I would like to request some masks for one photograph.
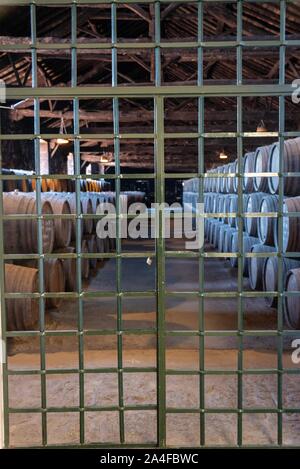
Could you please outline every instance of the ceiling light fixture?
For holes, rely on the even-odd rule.
[[[220,152],[219,157],[221,159],[228,159],[228,155],[225,153],[224,149]]]
[[[267,132],[267,129],[265,124],[263,120],[261,120],[258,125],[256,131],[257,132]]]

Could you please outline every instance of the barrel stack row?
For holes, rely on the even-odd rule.
[[[204,183],[204,191],[209,192],[222,193],[226,194],[231,193],[238,193],[238,176],[240,173],[243,193],[264,192],[272,194],[279,194],[280,181],[278,175],[280,171],[284,173],[300,173],[300,137],[298,138],[286,140],[283,144],[282,153],[282,167],[280,167],[280,143],[276,142],[270,145],[258,147],[255,152],[246,153],[240,162],[240,169],[237,158],[234,162],[219,166],[208,171]],[[292,197],[300,195],[300,176],[287,176],[282,178],[284,195]],[[192,192],[197,192],[198,179],[193,179],[184,184],[189,187],[193,187]]]
[[[42,218],[40,235],[38,222],[36,216],[38,212],[37,207],[36,193],[14,192],[3,193],[3,211],[5,216],[12,216],[12,220],[6,217],[3,224],[4,254],[37,254],[42,250],[43,254],[52,254],[51,258],[43,259],[44,280],[43,290],[47,293],[59,293],[77,290],[77,271],[80,265],[82,280],[87,281],[103,264],[104,260],[100,255],[114,249],[115,240],[107,237],[103,239],[96,235],[97,219],[93,217],[100,205],[109,202],[115,204],[115,193],[111,192],[91,193],[80,193],[80,201],[79,214],[89,216],[78,220],[74,215],[78,214],[76,194],[51,192],[41,194],[41,215],[54,215],[59,217]],[[34,293],[39,292],[39,275],[37,259],[23,259],[5,263],[5,293]],[[37,322],[39,315],[37,300],[32,298],[6,299],[7,324],[8,330],[24,330],[32,328]],[[127,192],[120,194],[120,210],[126,210],[127,204],[143,200],[144,194],[140,192]],[[97,254],[97,258],[81,258],[77,261],[75,257],[56,258],[55,253],[63,255],[76,254],[79,243],[81,254]],[[60,297],[46,298],[45,304],[46,308],[58,308],[61,303]],[[17,214],[17,219],[13,218]]]
[[[36,190],[36,180],[32,171],[18,170],[2,169],[2,175],[12,176],[12,178],[3,180],[3,190],[6,192],[10,192],[16,190],[23,192],[31,192]],[[50,178],[42,178],[41,183],[41,192],[75,192],[76,188],[76,184],[75,179],[66,179],[62,178],[56,179]],[[80,180],[80,192],[103,192],[110,190],[110,183],[104,180],[86,179]],[[25,178],[19,179],[14,179],[13,176],[25,176]]]
[[[242,242],[244,253],[258,253],[258,257],[247,257],[243,259],[243,275],[249,277],[249,282],[252,289],[271,292],[278,292],[278,261],[277,252],[289,253],[289,257],[282,257],[282,264],[283,286],[286,291],[300,291],[300,258],[296,256],[300,251],[300,178],[290,176],[282,178],[284,192],[283,213],[288,215],[283,217],[282,244],[278,238],[279,228],[278,214],[279,206],[279,178],[275,175],[269,176],[261,175],[256,173],[279,173],[279,143],[259,148],[255,152],[246,154],[242,160],[241,174],[248,173],[241,180],[243,190],[240,199],[238,195],[238,165],[237,161],[212,169],[207,173],[227,175],[223,176],[205,178],[204,208],[206,213],[216,214],[211,218],[205,218],[205,240],[220,252],[229,253],[239,253],[242,238]],[[283,172],[300,172],[300,138],[284,141],[283,152]],[[290,328],[300,328],[300,301],[299,296],[289,296],[284,298],[284,309],[286,322]],[[197,200],[199,179],[195,178],[184,182],[184,199]],[[267,304],[273,308],[277,305],[277,296],[266,298]],[[229,256],[229,260],[232,267],[236,267],[238,263],[238,258]],[[237,216],[240,212],[250,215],[241,218]],[[265,213],[274,213],[274,216],[260,216]],[[294,213],[299,216],[290,216]],[[241,233],[239,237],[239,227]]]

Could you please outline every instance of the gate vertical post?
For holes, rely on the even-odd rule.
[[[165,187],[164,180],[164,104],[163,97],[155,97],[155,140],[156,162],[156,202],[160,207],[156,219],[158,222],[156,229],[156,257],[157,279],[157,362],[158,384],[157,394],[158,416],[158,441],[159,447],[164,447],[166,443],[166,387],[165,364],[165,242],[163,234],[164,232],[164,212],[161,208],[161,204],[163,204],[165,199],[164,188]]]

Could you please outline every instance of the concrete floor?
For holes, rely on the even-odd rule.
[[[205,330],[228,331],[225,337],[205,337],[205,368],[209,370],[237,370],[237,338],[228,332],[237,329],[237,299],[205,299]],[[256,331],[276,329],[276,310],[267,308],[263,299],[245,299],[244,329],[253,331],[253,336],[244,338],[244,368],[260,369],[277,367],[277,338],[256,336]],[[277,374],[261,375],[255,373],[243,377],[243,398],[245,407],[257,407],[277,408]],[[180,336],[166,339],[166,365],[168,369],[185,370],[199,370],[199,339]],[[85,406],[109,406],[118,404],[118,386],[116,373],[85,374]],[[198,330],[199,306],[197,301],[185,296],[166,299],[166,329],[174,331]],[[156,366],[156,336],[151,334],[141,336],[124,334],[123,339],[123,366],[143,367]],[[237,376],[233,374],[224,376],[210,375],[205,377],[205,404],[207,408],[237,407]],[[169,414],[167,416],[167,444],[174,446],[191,446],[199,444],[200,421],[199,414]],[[87,369],[117,367],[116,337],[111,335],[85,337],[84,362]],[[78,374],[47,375],[47,406],[52,407],[78,406],[79,398]],[[174,375],[167,377],[167,407],[199,408],[199,377]],[[156,374],[142,373],[124,373],[124,393],[125,405],[156,404]],[[78,340],[74,337],[46,337],[46,368],[78,368]],[[166,261],[166,288],[178,291],[198,291],[198,270],[197,261],[172,258]],[[276,444],[276,414],[253,413],[243,416],[244,444]],[[86,412],[85,429],[87,442],[119,442],[118,423],[118,412]],[[127,411],[125,415],[125,433],[127,443],[151,443],[156,441],[156,411]],[[116,329],[116,299],[102,298],[84,300],[84,329]],[[234,445],[236,441],[236,413],[208,413],[205,418],[206,445]],[[123,328],[154,328],[156,320],[155,298],[123,299]],[[10,419],[11,446],[39,445],[41,441],[40,414],[12,414]],[[49,444],[77,443],[79,436],[79,424],[78,413],[53,413],[47,416]],[[144,259],[125,260],[122,266],[123,289],[140,291],[153,289],[155,280],[155,261],[150,268]],[[11,407],[36,407],[40,405],[40,378],[36,376],[11,376],[9,390]],[[204,286],[206,291],[235,291],[237,285],[236,270],[230,269],[228,262],[217,259],[206,259]],[[39,369],[39,341],[31,339],[13,339],[9,345],[9,368],[18,370]],[[77,328],[77,311],[75,302],[65,301],[59,310],[48,312],[46,325],[48,330],[71,330]],[[84,287],[89,291],[115,289],[115,261],[107,261]],[[294,408],[300,406],[300,374],[287,374],[283,380],[284,406]],[[300,413],[283,415],[284,444],[300,445]],[[291,362],[291,339],[284,342],[283,362],[285,367],[295,369],[300,366]],[[250,289],[246,278],[245,289]]]
[[[243,378],[243,399],[245,408],[277,408],[277,375],[267,375],[251,374]],[[118,405],[118,390],[117,375],[113,373],[90,373],[85,375],[85,405],[90,407]],[[167,413],[167,444],[175,447],[199,445],[200,431],[199,414],[177,414]],[[118,412],[105,412],[90,411],[85,414],[85,435],[87,443],[119,443]],[[208,375],[205,379],[205,404],[208,409],[225,407],[232,408],[236,407],[237,385],[237,375]],[[177,376],[167,376],[166,387],[168,407],[183,407],[197,410],[199,406],[199,380],[197,376]],[[47,406],[61,407],[66,406],[79,406],[79,385],[78,374],[47,375]],[[276,423],[277,415],[273,413],[250,413],[243,416],[243,426],[244,444],[276,444]],[[124,405],[156,404],[156,377],[154,373],[124,373]],[[212,413],[206,414],[205,424],[206,444],[232,446],[236,445],[236,436],[237,422],[235,413]],[[127,443],[154,443],[156,439],[156,412],[152,411],[125,411],[125,435]],[[41,445],[41,415],[34,413],[26,414],[12,414],[10,418],[10,434],[12,446]],[[79,413],[66,413],[48,413],[47,424],[49,444],[73,444],[79,442]],[[40,406],[40,378],[36,376],[12,376],[10,380],[10,406],[30,408]],[[206,369],[236,370],[236,353],[232,350],[223,351],[210,349],[206,351]],[[172,369],[194,369],[198,359],[197,350],[171,350],[167,354],[167,366]],[[295,374],[284,375],[283,384],[284,406],[288,408],[300,407],[300,374]],[[300,445],[300,415],[293,413],[283,414],[283,439],[285,445]],[[128,367],[152,366],[155,358],[154,350],[132,350],[124,352],[124,362]],[[85,357],[85,367],[92,368],[115,366],[115,359],[110,350],[88,351]],[[260,368],[275,366],[271,352],[245,351],[245,367]],[[76,367],[76,355],[72,352],[58,352],[51,354],[47,362],[48,368]],[[10,359],[11,369],[26,370],[40,367],[37,354],[18,354]],[[283,357],[285,366],[290,366],[290,357],[286,352]]]

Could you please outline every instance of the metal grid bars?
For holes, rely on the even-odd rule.
[[[41,447],[49,447],[47,432],[47,417],[52,413],[68,412],[80,414],[79,446],[167,447],[166,416],[170,414],[195,414],[199,416],[200,447],[206,447],[207,414],[232,414],[237,416],[237,435],[235,446],[244,446],[243,433],[245,415],[253,413],[277,415],[277,440],[271,447],[283,446],[283,414],[300,414],[300,408],[284,408],[282,376],[294,373],[300,374],[300,369],[285,368],[283,362],[283,338],[295,336],[295,331],[284,330],[283,320],[283,302],[285,297],[293,294],[284,292],[282,277],[283,257],[299,257],[299,253],[283,253],[283,217],[300,215],[296,213],[283,214],[284,178],[292,174],[284,172],[282,156],[278,174],[280,179],[278,213],[267,213],[263,216],[278,216],[279,247],[276,254],[279,260],[278,277],[278,291],[268,293],[278,298],[278,311],[277,328],[273,330],[246,330],[244,324],[245,299],[267,296],[265,292],[245,291],[243,283],[243,263],[246,257],[258,257],[257,253],[245,254],[243,248],[243,222],[246,217],[258,217],[257,213],[243,213],[243,140],[259,135],[243,131],[243,98],[250,96],[275,96],[279,98],[279,124],[277,132],[265,132],[262,136],[279,139],[281,156],[286,138],[300,136],[300,132],[285,132],[285,98],[291,96],[294,87],[285,83],[285,52],[287,46],[300,46],[300,41],[288,41],[285,37],[286,6],[290,0],[263,0],[280,5],[280,39],[256,41],[243,40],[243,0],[236,0],[238,16],[236,41],[203,41],[203,14],[204,0],[197,1],[198,12],[198,37],[196,42],[164,42],[161,38],[160,8],[168,1],[154,1],[155,27],[154,42],[139,43],[138,47],[153,50],[155,59],[155,86],[122,86],[118,84],[118,50],[134,48],[132,43],[117,42],[117,5],[136,3],[132,0],[76,0],[37,0],[33,2],[22,0],[0,1],[0,5],[27,5],[31,12],[31,44],[2,47],[3,51],[14,48],[32,52],[32,88],[19,87],[7,89],[7,100],[34,98],[34,130],[33,134],[0,135],[0,143],[4,140],[34,140],[36,193],[38,236],[37,254],[5,254],[3,244],[3,221],[21,218],[17,215],[9,216],[3,215],[3,181],[11,179],[24,179],[24,176],[0,175],[0,249],[2,330],[3,340],[19,337],[39,338],[40,344],[40,369],[13,370],[3,363],[4,416],[5,446],[10,448],[10,414],[37,413],[41,415],[42,435]],[[238,211],[231,216],[238,218],[239,239],[239,252],[229,256],[238,258],[238,286],[236,291],[207,292],[204,283],[205,259],[227,256],[205,251],[205,246],[196,251],[167,250],[163,234],[163,211],[159,210],[156,216],[159,236],[156,241],[155,252],[123,252],[120,233],[121,211],[120,203],[121,183],[123,179],[151,179],[155,181],[155,201],[161,205],[165,200],[165,179],[199,178],[199,203],[204,201],[204,184],[207,179],[216,176],[205,172],[205,140],[211,138],[236,138],[238,165],[237,174],[223,174],[222,177],[238,176]],[[76,179],[76,253],[55,255],[59,258],[76,258],[77,278],[76,293],[60,293],[61,298],[77,300],[77,330],[47,330],[45,326],[45,301],[52,295],[44,291],[44,261],[54,255],[43,253],[42,221],[58,217],[41,214],[41,188],[44,177],[40,170],[40,139],[58,139],[58,134],[42,134],[40,127],[40,99],[60,98],[73,100],[74,132],[66,137],[74,141],[75,174],[71,176],[59,174],[49,176],[53,179]],[[116,291],[87,292],[83,290],[81,276],[82,260],[96,258],[98,254],[85,254],[81,252],[81,224],[90,216],[81,214],[80,197],[80,182],[88,176],[80,173],[80,140],[87,139],[112,139],[114,143],[115,172],[104,177],[115,181],[116,203],[116,250],[100,257],[116,261]],[[84,42],[77,43],[77,10],[79,6],[92,5],[111,4],[111,42],[88,44],[95,49],[111,49],[112,65],[112,86],[79,87],[77,79],[77,50],[86,48]],[[14,259],[36,259],[39,269],[39,292],[26,295],[39,301],[39,330],[25,331],[9,331],[6,326],[5,299],[22,298],[20,294],[5,293],[4,276],[4,263]],[[252,46],[280,48],[279,81],[277,85],[244,85],[242,77],[243,61],[243,48]],[[197,86],[161,86],[161,52],[163,48],[196,48],[198,61]],[[37,81],[37,53],[45,47],[71,49],[72,78],[70,87],[39,88]],[[38,42],[36,33],[37,27],[36,8],[41,5],[67,5],[71,10],[71,43],[46,45]],[[203,86],[203,53],[206,48],[236,48],[236,85]],[[152,98],[154,105],[154,132],[128,134],[120,132],[119,111],[119,99],[124,98]],[[85,134],[80,132],[79,105],[81,98],[110,98],[113,102],[113,134]],[[136,139],[151,139],[155,144],[155,173],[123,174],[121,170],[120,143],[125,138]],[[171,98],[196,98],[198,103],[198,128],[196,132],[178,133],[165,132],[164,104],[166,99]],[[223,96],[235,97],[237,101],[237,127],[235,132],[204,132],[205,98]],[[245,408],[243,404],[243,377],[256,374],[277,376],[277,407]],[[165,142],[173,138],[195,139],[198,146],[198,168],[196,172],[165,173]],[[197,291],[166,291],[165,260],[173,257],[198,259],[199,285]],[[126,291],[123,287],[122,261],[129,258],[145,258],[156,256],[156,288],[143,291]],[[85,377],[91,373],[116,373],[118,378],[118,404],[107,407],[85,405]],[[199,327],[195,330],[166,330],[166,298],[184,297],[199,300]],[[124,373],[141,373],[157,373],[157,405],[126,405],[124,398]],[[173,337],[195,337],[199,346],[199,370],[174,370],[166,367],[166,340]],[[209,337],[235,337],[238,342],[237,370],[220,369],[211,371],[205,367],[205,340]],[[46,380],[48,375],[72,373],[79,376],[79,405],[74,407],[52,407],[48,405]],[[199,376],[199,404],[198,408],[168,407],[166,401],[166,378],[173,375]],[[244,339],[253,335],[264,338],[272,337],[277,339],[277,368],[253,369],[244,367]],[[210,298],[236,298],[238,307],[238,324],[236,330],[207,330],[205,323],[205,300]],[[117,338],[117,366],[87,369],[84,360],[84,342],[87,337],[113,335]],[[156,366],[134,367],[123,366],[124,336],[156,335]],[[109,442],[86,443],[85,434],[85,414],[95,412],[118,412],[119,443]],[[117,306],[116,329],[85,329],[83,303],[86,298],[105,298],[116,298]],[[125,298],[155,298],[157,307],[155,328],[125,329],[123,323],[123,302]],[[40,376],[41,404],[36,408],[13,408],[9,406],[9,376]],[[206,407],[205,380],[210,375],[237,377],[237,406],[233,408],[210,408]],[[46,338],[69,336],[78,340],[78,367],[54,369],[48,369],[46,362]],[[155,441],[138,444],[128,443],[126,437],[126,411],[157,411],[157,437]],[[104,174],[92,174],[91,179],[102,179]],[[208,213],[203,216],[208,219],[217,215]],[[214,0],[220,3],[227,3],[223,0]],[[141,4],[150,2],[138,0]]]

